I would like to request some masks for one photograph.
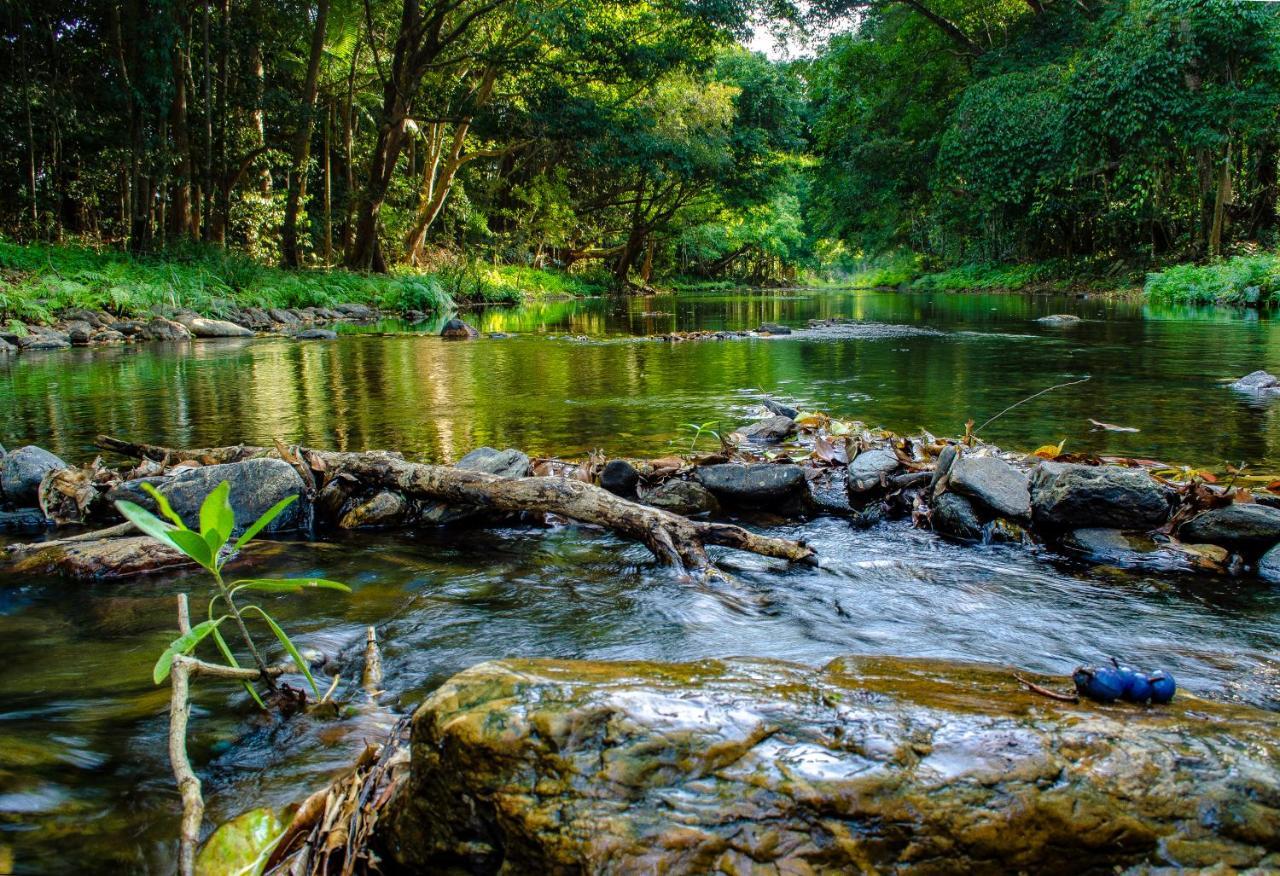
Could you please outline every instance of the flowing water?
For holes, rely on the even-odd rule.
[[[1065,298],[970,295],[745,291],[724,294],[562,302],[469,314],[480,330],[512,335],[460,344],[394,323],[354,331],[329,344],[263,339],[26,355],[0,365],[0,444],[39,443],[78,463],[93,457],[93,436],[102,432],[181,447],[282,440],[343,449],[390,447],[427,461],[452,460],[481,444],[569,456],[600,447],[613,454],[666,454],[686,423],[738,424],[753,416],[763,395],[898,430],[955,434],[1043,388],[1090,375],[1092,380],[1030,401],[989,425],[983,436],[1013,449],[1067,440],[1067,447],[1213,466],[1246,463],[1257,472],[1280,471],[1280,408],[1233,393],[1219,381],[1259,368],[1280,371],[1280,323],[1254,313],[1145,309],[1136,304]],[[318,593],[265,600],[297,640],[332,655],[347,713],[337,719],[262,720],[239,688],[200,683],[191,751],[205,781],[211,822],[261,803],[283,805],[310,792],[451,673],[481,660],[506,656],[681,659],[747,654],[819,664],[839,654],[859,652],[985,660],[1056,673],[1110,654],[1171,671],[1193,692],[1280,710],[1280,590],[1248,580],[1226,580],[1155,569],[1125,572],[1007,546],[957,547],[895,522],[860,532],[830,518],[801,526],[770,524],[768,532],[809,539],[825,559],[822,569],[789,569],[754,556],[725,555],[739,582],[735,589],[689,587],[653,565],[646,550],[592,530],[482,527],[277,543],[253,554],[257,572],[322,575],[351,583],[353,594]],[[178,805],[165,754],[167,689],[151,685],[149,668],[174,632],[174,593],[206,591],[195,575],[163,575],[122,584],[0,579],[0,861],[23,873],[170,871]],[[929,333],[664,343],[643,336],[679,329],[734,329],[834,316],[911,326]],[[357,687],[364,626],[376,624],[384,641],[389,710],[369,708]],[[1079,324],[1049,326],[1034,319],[1062,311],[1082,316]],[[1090,419],[1136,428],[1138,432],[1091,431]]]

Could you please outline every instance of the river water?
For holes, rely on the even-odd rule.
[[[1220,380],[1260,368],[1280,371],[1280,321],[1233,311],[1160,310],[1090,299],[983,295],[746,292],[560,302],[468,314],[480,330],[512,335],[458,344],[394,323],[347,331],[334,343],[264,339],[27,355],[0,365],[0,444],[40,443],[74,462],[90,459],[99,431],[178,447],[284,440],[340,449],[394,448],[425,461],[449,461],[482,444],[571,457],[599,447],[612,454],[662,454],[679,446],[682,423],[739,424],[753,416],[763,395],[902,431],[955,434],[1051,384],[1092,377],[1017,408],[988,427],[983,436],[1012,449],[1048,444],[1210,466],[1245,463],[1258,473],[1280,471],[1280,410],[1225,389]],[[729,590],[688,587],[653,565],[645,549],[579,527],[462,529],[277,543],[253,554],[254,573],[320,575],[348,582],[355,591],[265,599],[297,641],[333,655],[345,716],[327,720],[259,718],[241,690],[210,682],[199,685],[192,746],[215,822],[259,803],[283,805],[311,791],[448,675],[480,660],[506,656],[681,659],[734,655],[772,656],[813,664],[854,652],[985,660],[1058,674],[1113,653],[1140,665],[1169,669],[1193,692],[1280,710],[1280,589],[1156,569],[1127,572],[1005,546],[960,548],[898,523],[858,531],[835,519],[770,527],[772,534],[807,537],[825,560],[821,569],[791,569],[751,556],[725,556],[739,583]],[[0,864],[10,855],[16,872],[169,872],[178,805],[165,753],[167,689],[151,685],[149,667],[174,633],[173,594],[189,590],[200,612],[206,585],[194,575],[165,575],[122,584],[0,579]],[[739,328],[833,316],[928,329],[882,337],[749,339],[668,344],[644,336],[673,330]],[[384,638],[387,698],[375,709],[356,691],[364,627],[372,623]],[[1048,313],[1075,313],[1085,321],[1061,327],[1034,322]],[[1134,432],[1093,431],[1089,419],[1140,429]]]

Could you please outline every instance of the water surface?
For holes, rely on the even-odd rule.
[[[1049,385],[1092,375],[1090,383],[1045,396],[1002,417],[983,434],[1012,448],[1066,440],[1069,447],[1213,465],[1245,462],[1259,470],[1280,469],[1280,440],[1271,407],[1225,390],[1218,380],[1259,368],[1280,369],[1280,339],[1272,319],[1224,311],[1158,311],[1088,299],[858,292],[728,294],[566,302],[470,314],[480,329],[514,336],[451,344],[389,323],[324,344],[268,339],[31,355],[0,365],[0,444],[41,443],[77,462],[91,458],[97,432],[184,446],[281,440],[346,449],[393,447],[425,460],[452,460],[481,443],[566,456],[596,448],[631,454],[668,452],[683,422],[737,424],[754,413],[763,394],[892,428],[954,433]],[[334,720],[262,720],[237,688],[200,684],[191,753],[204,778],[211,822],[257,803],[285,804],[306,795],[451,673],[484,659],[507,656],[680,659],[735,655],[773,656],[814,665],[852,651],[983,660],[1059,674],[1108,654],[1171,670],[1188,690],[1280,709],[1280,591],[1259,584],[1160,571],[1122,572],[1007,547],[959,548],[898,523],[857,532],[836,519],[771,527],[773,534],[808,537],[825,560],[821,569],[792,569],[753,556],[722,555],[739,580],[737,587],[691,588],[654,566],[645,549],[578,527],[486,527],[268,544],[240,561],[245,571],[322,575],[351,583],[355,593],[268,598],[271,610],[304,643],[330,653],[350,715]],[[173,596],[188,590],[202,612],[203,581],[184,573],[122,583],[0,580],[0,861],[7,846],[19,872],[169,872],[178,805],[164,750],[167,690],[150,684],[150,666],[174,632]],[[675,329],[731,329],[840,316],[936,329],[937,334],[858,340],[758,339],[671,344],[642,338]],[[386,644],[387,702],[372,709],[356,689],[364,626],[376,624]],[[1077,313],[1086,321],[1056,328],[1033,320],[1055,312]],[[1136,433],[1090,432],[1089,418],[1142,429]]]

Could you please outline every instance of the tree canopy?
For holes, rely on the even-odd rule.
[[[946,262],[1026,260],[1059,256],[1139,258],[1211,256],[1246,242],[1275,243],[1280,146],[1280,15],[1275,6],[1214,0],[675,0],[101,0],[15,0],[7,5],[0,59],[0,228],[18,241],[86,237],[144,252],[188,240],[241,249],[266,261],[385,270],[458,253],[510,263],[607,271],[618,284],[647,281],[657,272],[779,281],[830,263],[835,256],[909,250]],[[739,44],[753,26],[822,35],[799,60],[772,60]]]

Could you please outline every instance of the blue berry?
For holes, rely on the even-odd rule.
[[[1176,683],[1173,677],[1161,669],[1149,675],[1148,679],[1151,689],[1151,699],[1153,703],[1161,704],[1171,702],[1176,690]]]
[[[1110,703],[1119,698],[1124,692],[1124,679],[1118,670],[1106,667],[1085,668],[1081,667],[1072,674],[1078,693],[1088,698],[1103,703]]]

